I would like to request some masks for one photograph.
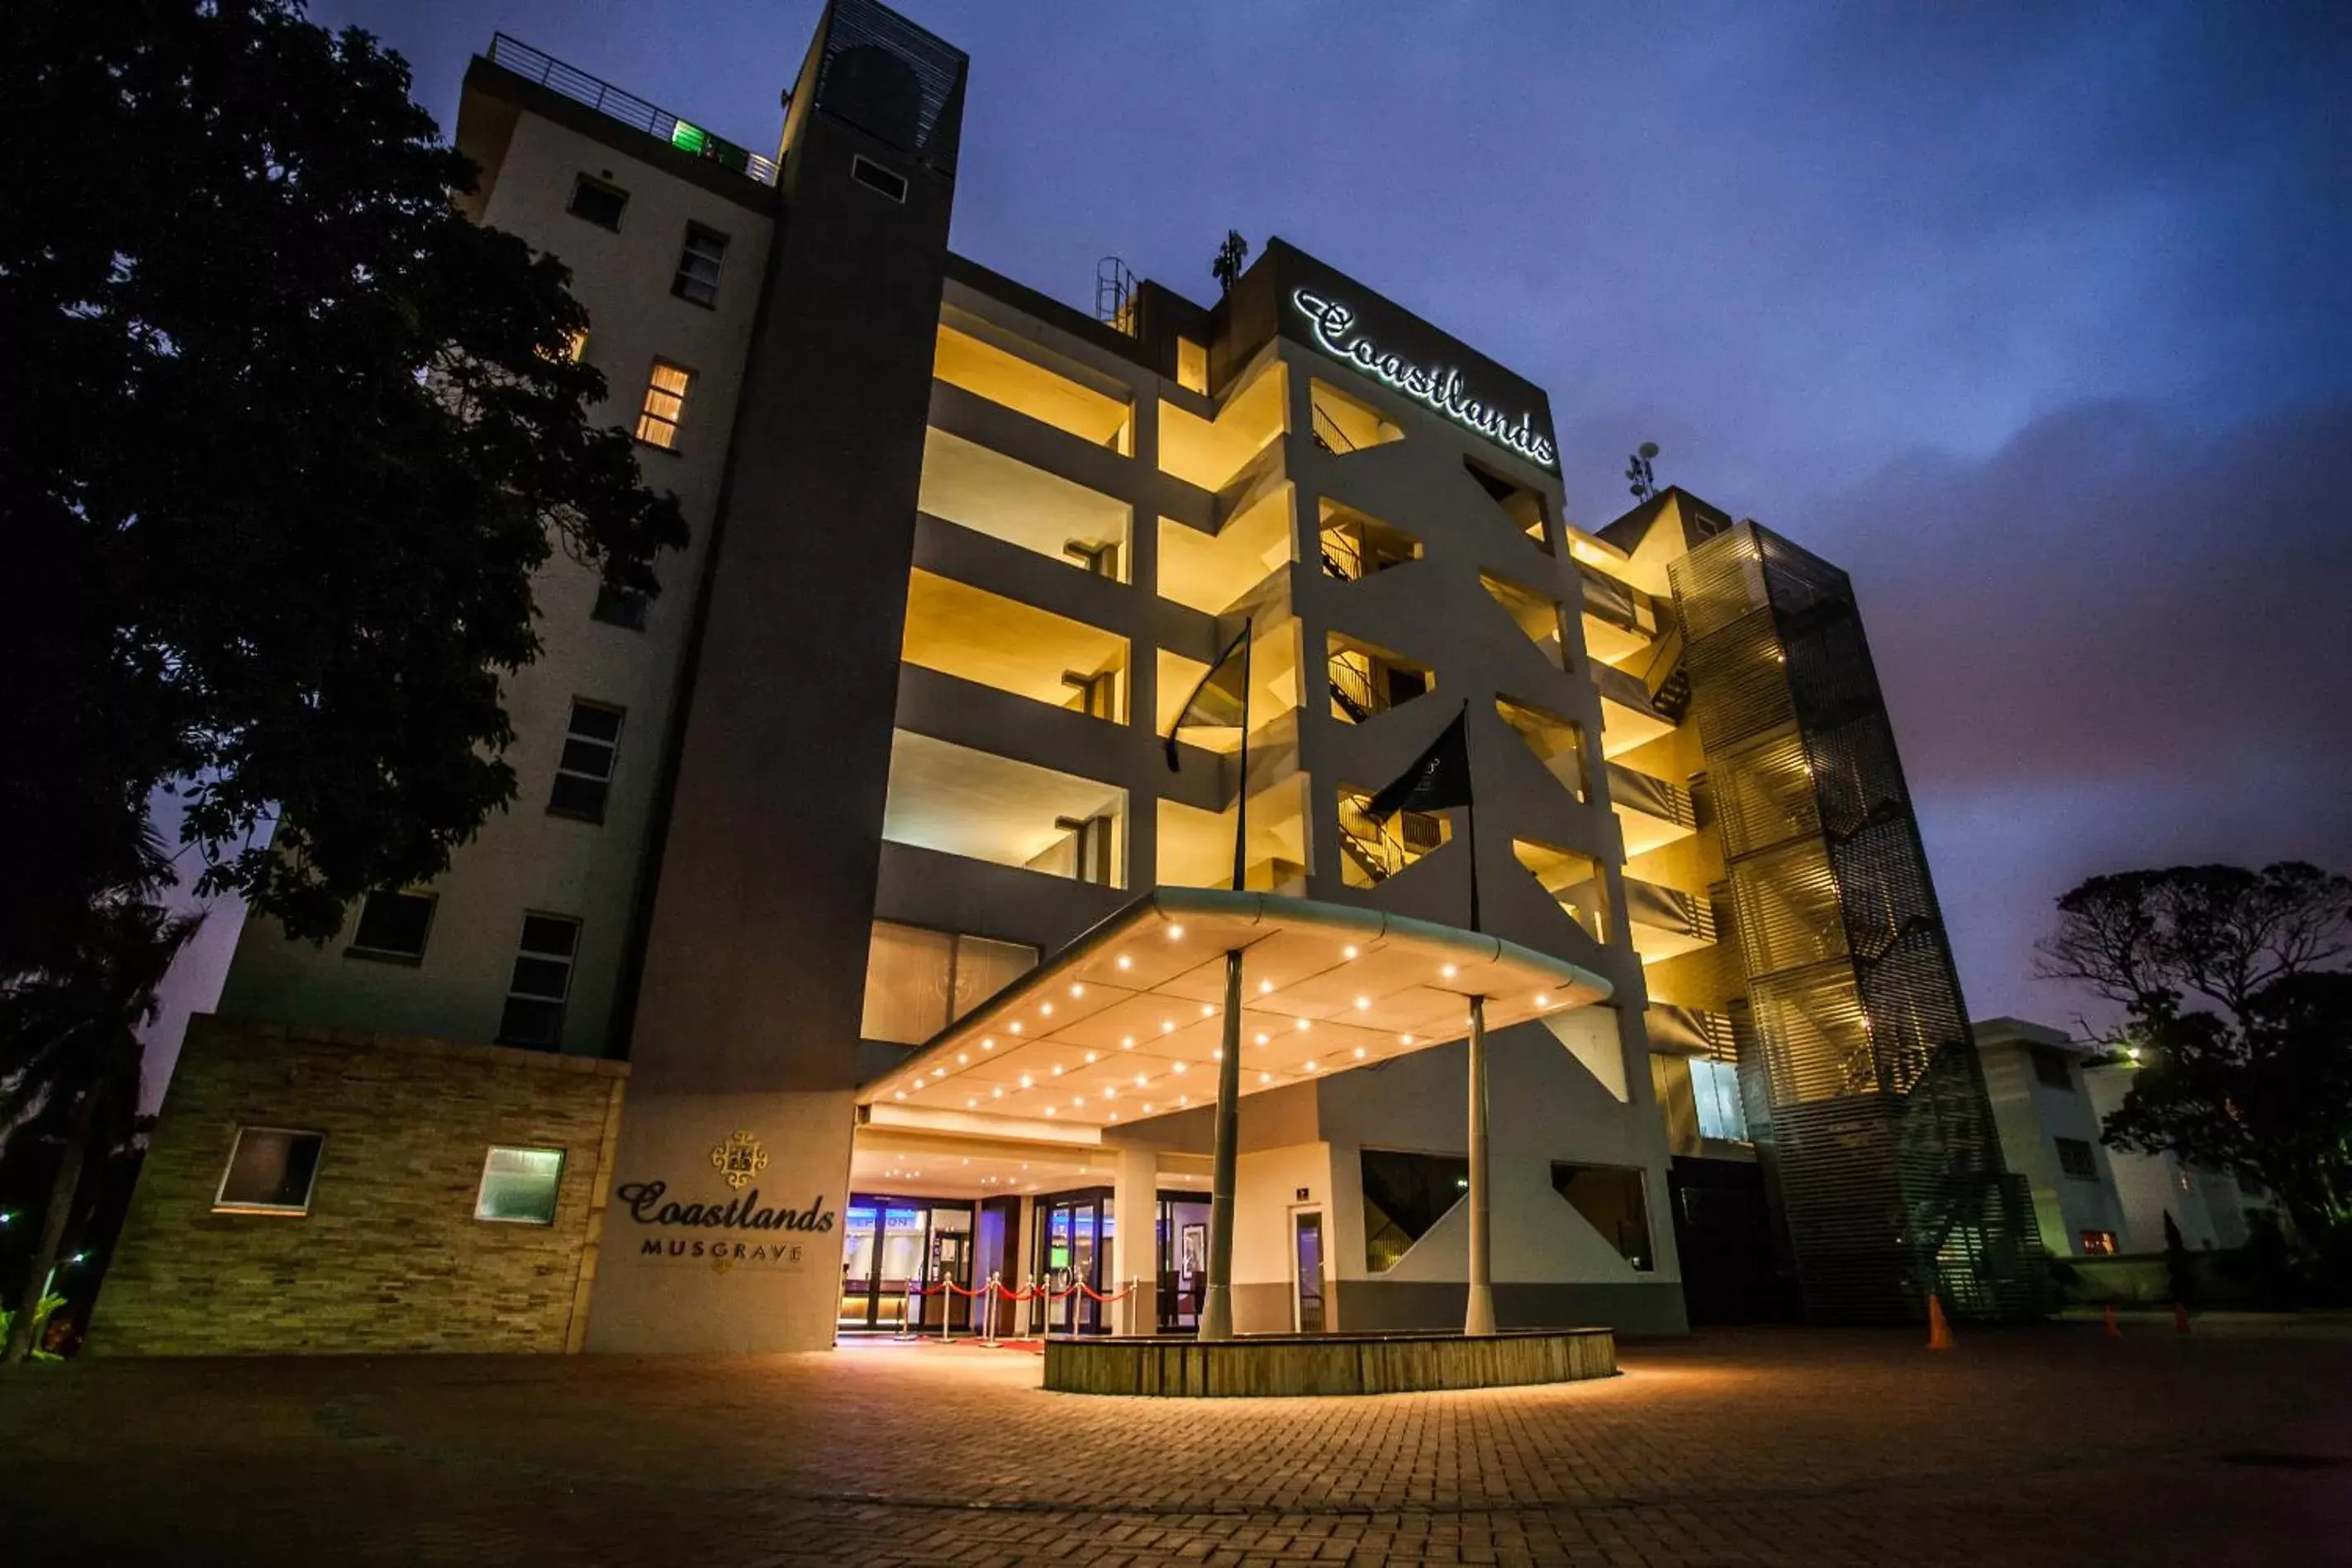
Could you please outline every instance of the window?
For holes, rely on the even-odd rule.
[[[215,1212],[304,1215],[309,1212],[324,1137],[322,1133],[244,1126],[239,1129],[213,1206]]]
[[[692,380],[692,372],[658,359],[654,362],[635,433],[637,440],[666,450],[677,450],[677,434]]]
[[[2074,1087],[2069,1053],[2057,1048],[2044,1046],[2034,1046],[2030,1048],[2036,1079],[2042,1085],[2070,1091]]]
[[[433,894],[385,890],[367,895],[352,941],[346,950],[346,955],[415,963],[422,961],[436,900]]]
[[[671,289],[675,296],[704,307],[714,307],[728,237],[694,224],[689,224]]]
[[[607,583],[600,583],[593,614],[594,619],[640,633],[645,629],[649,604],[648,596],[641,591],[616,587]]]
[[[1643,1173],[1639,1169],[1554,1163],[1550,1165],[1553,1188],[1616,1247],[1636,1270],[1650,1270],[1653,1267]]]
[[[551,814],[598,823],[604,821],[624,715],[621,710],[574,700],[547,809]]]
[[[479,1184],[474,1217],[480,1221],[547,1226],[554,1222],[565,1155],[562,1150],[529,1148],[492,1147],[488,1152]]]
[[[856,181],[898,203],[905,202],[908,184],[903,176],[859,154],[854,154],[851,173]]]
[[[2083,1254],[2094,1256],[2114,1256],[2118,1250],[2115,1232],[2104,1230],[2084,1230],[2078,1234]]]
[[[525,920],[497,1040],[501,1044],[547,1049],[560,1047],[563,1010],[574,962],[580,922],[573,918],[528,913]]]
[[[1689,1064],[1699,1133],[1706,1138],[1746,1142],[1749,1136],[1740,1099],[1736,1063],[1703,1058],[1692,1058]]]
[[[863,1038],[905,1044],[925,1042],[1036,965],[1038,954],[1034,947],[877,921],[871,931],[861,1030]]]
[[[2082,1140],[2060,1137],[2055,1140],[2061,1170],[2069,1177],[2096,1181],[2098,1173],[2091,1143]]]
[[[1469,1165],[1463,1157],[1362,1149],[1360,1162],[1368,1272],[1379,1273],[1387,1271],[1467,1193]]]
[[[577,176],[568,210],[571,214],[609,230],[618,232],[628,198],[628,192],[604,181],[583,174]]]

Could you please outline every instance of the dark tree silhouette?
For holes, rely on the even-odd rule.
[[[587,321],[559,261],[465,219],[451,204],[473,173],[410,98],[406,65],[357,30],[330,36],[286,0],[18,1],[0,12],[0,88],[20,126],[45,128],[43,148],[0,163],[0,537],[7,540],[13,613],[0,619],[0,987],[60,972],[86,953],[119,890],[151,879],[139,838],[152,792],[180,787],[205,894],[234,890],[297,935],[322,941],[365,890],[428,879],[514,790],[499,677],[538,653],[530,575],[560,546],[626,588],[656,592],[655,557],[687,540],[676,501],[644,487],[627,432],[588,423],[605,383],[570,351]]]
[[[2352,1225],[2352,975],[2335,966],[2352,944],[2352,881],[2298,862],[2253,870],[2224,866],[2183,867],[2095,877],[2059,899],[2059,929],[2041,943],[2041,973],[2081,983],[2125,1009],[2125,1021],[2104,1037],[2138,1064],[2130,1090],[2102,1129],[2106,1144],[2147,1152],[2170,1152],[2199,1166],[2249,1177],[2273,1191],[2307,1240],[2325,1246]]]
[[[61,1124],[64,1146],[2,1362],[20,1361],[36,1346],[38,1302],[58,1255],[92,1148],[105,1155],[129,1142],[136,1117],[142,1051],[136,1031],[155,1016],[157,989],[179,949],[193,936],[203,917],[168,914],[155,900],[169,864],[151,832],[141,844],[146,879],[110,889],[76,923],[79,950],[47,969],[16,977],[0,994],[0,1051],[14,1067],[0,1081],[0,1127],[30,1131],[47,1121]]]

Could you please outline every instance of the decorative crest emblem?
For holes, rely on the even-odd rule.
[[[731,1189],[740,1191],[769,1164],[769,1155],[753,1132],[739,1130],[709,1152],[710,1162]]]

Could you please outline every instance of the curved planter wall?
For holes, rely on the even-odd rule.
[[[1593,1328],[1507,1332],[1475,1339],[1457,1334],[1253,1336],[1215,1343],[1139,1338],[1050,1339],[1045,1345],[1044,1385],[1048,1390],[1086,1394],[1215,1397],[1363,1394],[1559,1383],[1613,1375],[1616,1372],[1614,1338],[1610,1329]]]

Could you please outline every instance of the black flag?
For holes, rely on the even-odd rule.
[[[1381,824],[1401,811],[1434,811],[1458,805],[1469,806],[1473,800],[1465,724],[1466,708],[1439,733],[1438,737],[1408,770],[1373,796],[1366,808],[1367,816]]]
[[[1167,760],[1171,772],[1180,770],[1177,746],[1180,734],[1186,727],[1237,728],[1244,725],[1246,713],[1247,649],[1250,632],[1248,623],[1201,681],[1173,723],[1165,742]]]

